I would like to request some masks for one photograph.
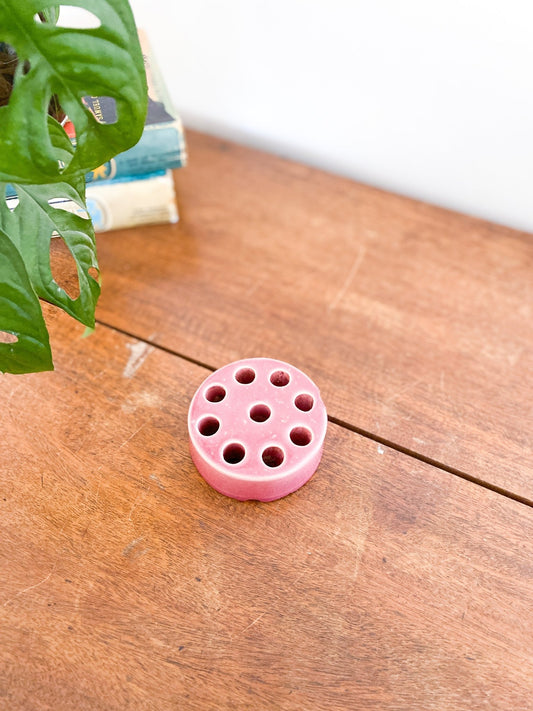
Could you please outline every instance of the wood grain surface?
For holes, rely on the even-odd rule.
[[[191,396],[209,371],[102,326],[87,340],[65,317],[51,317],[57,373],[0,377],[0,445],[0,707],[10,711],[167,710],[283,709],[298,710],[532,709],[533,690],[533,520],[531,508],[335,425],[329,425],[323,462],[312,480],[297,493],[271,504],[237,502],[218,495],[196,474],[187,449],[186,413]],[[318,381],[333,398],[330,375],[317,366]],[[175,233],[177,249],[184,250],[184,237]],[[151,290],[138,303],[150,303]],[[218,352],[215,338],[209,360]],[[208,332],[198,321],[189,326]]]
[[[330,416],[381,440],[533,502],[533,461],[531,445],[533,349],[533,237],[390,194],[207,136],[189,132],[190,166],[176,175],[182,220],[178,226],[132,230],[101,236],[99,249],[105,287],[98,313],[101,321],[215,368],[241,357],[264,355],[290,361],[321,383]]]

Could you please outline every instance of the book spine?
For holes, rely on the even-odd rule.
[[[170,170],[159,175],[154,175],[134,180],[117,181],[88,184],[86,191],[86,198],[87,208],[96,232],[104,232],[109,230],[150,224],[173,223],[178,221],[178,212],[172,172]]]
[[[97,168],[86,175],[86,183],[90,184],[104,180],[108,181],[133,177],[162,170],[175,169],[186,165],[186,152],[183,131],[180,120],[176,120],[169,124],[156,124],[145,128],[141,140],[129,150],[118,155],[103,165]]]
[[[185,140],[182,122],[173,105],[147,36],[142,30],[138,29],[139,38],[144,58],[148,91],[148,104],[144,131],[138,143],[128,150],[118,155],[105,164],[90,172],[86,177],[87,183],[133,177],[155,171],[180,168],[186,164],[187,158]],[[116,121],[116,108],[111,97],[85,96],[83,101],[87,108],[94,116],[96,120],[102,123],[112,123]],[[64,129],[75,142],[75,128],[68,121]]]
[[[86,191],[87,212],[71,200],[63,198],[52,200],[50,204],[57,209],[63,209],[87,218],[87,213],[91,217],[95,231],[99,233],[111,230],[150,224],[175,223],[179,220],[172,171],[164,171],[135,179],[110,181],[88,185]],[[15,209],[19,199],[15,195],[7,198],[9,209]]]

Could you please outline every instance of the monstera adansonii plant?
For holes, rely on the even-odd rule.
[[[67,0],[64,5],[81,7],[96,21],[88,28],[62,26],[59,4],[44,0],[2,0],[0,4],[0,110],[0,372],[27,373],[54,369],[48,332],[43,316],[40,300],[56,305],[90,329],[94,328],[96,303],[101,291],[93,226],[85,209],[85,174],[136,143],[142,134],[146,112],[147,92],[144,65],[132,12],[127,0]],[[63,239],[76,264],[80,295],[73,299],[55,280],[52,273],[50,247],[52,239]],[[116,106],[116,123],[102,123],[88,108],[84,96],[112,97]],[[56,208],[58,198],[67,199],[80,208],[76,213]],[[75,141],[69,138],[62,125],[65,115],[75,127]],[[9,206],[5,196],[15,194],[15,208]]]

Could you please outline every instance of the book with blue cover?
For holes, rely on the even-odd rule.
[[[158,171],[179,168],[186,164],[187,156],[183,127],[181,120],[173,106],[146,35],[142,30],[138,30],[145,63],[148,88],[148,108],[144,131],[138,143],[134,146],[87,174],[86,179],[87,183],[103,180],[124,179],[128,178],[133,179],[141,175]],[[116,119],[116,107],[114,99],[110,97],[96,97],[86,96],[82,101],[100,123],[114,123]],[[73,125],[68,120],[64,127],[71,140],[75,141],[75,133]]]

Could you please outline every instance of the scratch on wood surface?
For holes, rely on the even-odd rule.
[[[335,309],[347,292],[360,267],[366,253],[366,246],[361,245],[358,253],[343,284],[337,294],[328,306],[329,311]]]
[[[358,577],[361,563],[366,544],[368,533],[372,519],[372,512],[359,506],[356,513],[358,525],[358,535],[354,538],[350,539],[355,547],[355,558],[353,572],[353,578],[355,581]]]
[[[3,604],[4,607],[15,600],[19,596],[32,590],[42,585],[47,582],[55,570],[55,566],[48,574],[47,576],[37,583],[21,590]]]
[[[130,393],[121,406],[122,411],[128,414],[136,412],[138,408],[151,408],[156,409],[160,407],[161,403],[161,398],[156,393],[147,391]]]
[[[96,505],[98,503],[100,488],[102,481],[102,475],[101,471],[104,465],[100,465],[97,469],[95,473],[98,473],[99,475],[98,483],[95,498],[94,504]]]
[[[4,406],[0,414],[2,415],[5,413],[10,412],[12,402],[18,392],[23,386],[19,384],[14,387],[11,391],[7,399],[4,404]],[[16,401],[15,404],[16,407]]]
[[[80,601],[83,590],[83,581],[79,578],[76,588],[76,593],[74,603],[74,613],[79,613],[80,605]]]
[[[117,449],[121,449],[151,421],[149,420],[140,425],[129,437],[127,437]]]
[[[144,500],[144,499],[146,495],[145,492],[143,495],[139,494],[136,497],[131,508],[128,516],[128,520],[131,520],[131,517],[133,512],[136,507],[139,500],[139,499]]]
[[[509,364],[513,369],[522,355],[523,351],[523,348],[519,348],[514,350],[512,351],[514,352],[509,352],[507,356],[507,360]]]
[[[383,399],[383,405],[385,406],[391,403],[412,389],[416,388],[416,386],[423,382],[422,379],[417,379],[407,384],[391,395]]]
[[[155,350],[153,346],[143,342],[137,342],[132,344],[128,343],[127,346],[131,352],[129,359],[124,369],[123,374],[123,378],[133,378],[138,370],[152,351]]]
[[[242,630],[241,634],[243,634],[252,627],[260,621],[265,614],[266,616],[266,611],[261,614],[252,622]]]
[[[294,589],[297,584],[304,576],[309,574],[310,571],[309,566],[309,559],[304,563],[303,568],[300,572],[292,582],[290,587]],[[323,550],[322,553],[324,554],[335,544],[335,540],[332,540]],[[337,538],[340,532],[340,528],[335,526],[335,530],[332,533],[333,539]],[[315,550],[310,552],[308,551],[307,555],[312,555],[313,552],[318,552]]]
[[[149,478],[154,481],[161,490],[165,490],[165,486],[163,485],[159,479],[155,474],[151,474]]]
[[[140,542],[144,540],[144,536],[141,536],[131,542],[123,549],[122,554],[123,556],[127,557],[132,551]]]
[[[255,294],[264,284],[264,278],[258,278],[256,274],[250,287],[245,294],[245,298],[249,298]]]

